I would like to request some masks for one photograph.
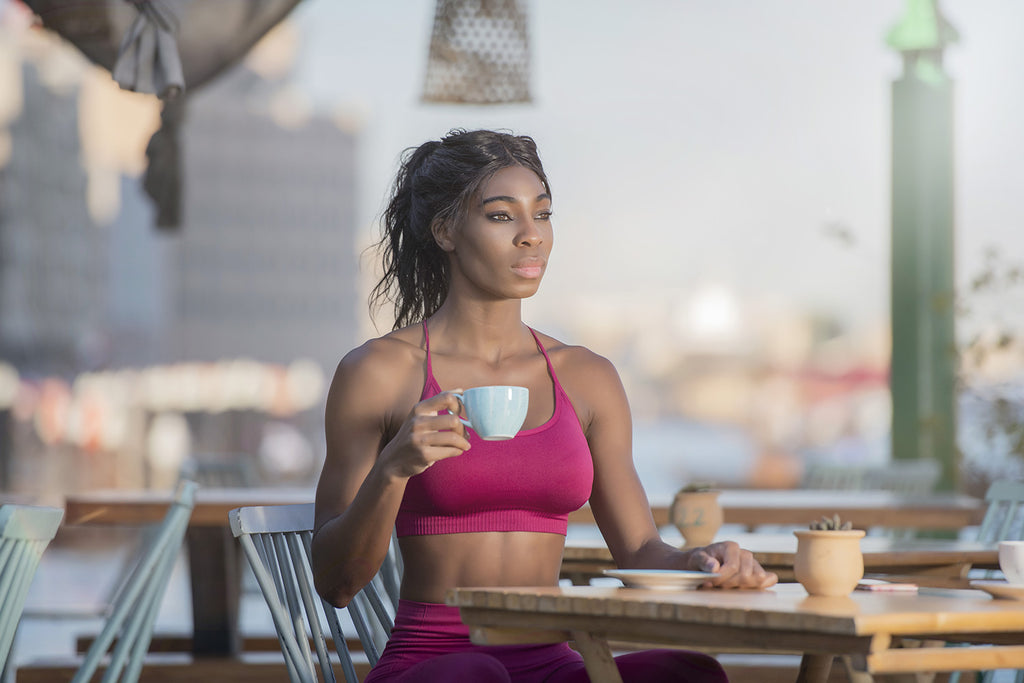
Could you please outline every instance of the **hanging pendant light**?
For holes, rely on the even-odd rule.
[[[496,104],[530,102],[530,61],[525,0],[437,0],[422,101],[437,103]]]

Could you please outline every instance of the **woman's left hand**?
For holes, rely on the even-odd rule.
[[[754,557],[750,551],[742,549],[735,541],[724,541],[693,549],[689,554],[688,569],[692,570],[717,573],[717,577],[705,583],[703,587],[761,589],[767,588],[778,583],[778,577],[775,573],[766,571]]]

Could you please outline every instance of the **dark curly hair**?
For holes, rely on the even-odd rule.
[[[531,137],[487,130],[467,131],[456,128],[438,141],[429,141],[417,147],[405,150],[382,219],[382,237],[375,245],[381,254],[384,272],[371,294],[371,307],[378,307],[388,300],[393,302],[395,317],[394,330],[425,319],[440,307],[448,291],[450,277],[447,256],[434,240],[432,226],[437,221],[452,224],[464,219],[472,199],[484,183],[498,171],[511,166],[521,166],[536,172],[550,196],[550,188],[534,141]]]

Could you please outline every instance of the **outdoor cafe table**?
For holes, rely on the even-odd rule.
[[[838,513],[843,520],[852,522],[854,527],[865,529],[876,527],[958,530],[981,522],[985,511],[985,501],[966,495],[949,493],[911,494],[880,490],[752,489],[724,489],[718,498],[724,512],[724,523],[741,525],[750,530],[763,525],[793,525],[806,526],[810,521]],[[655,522],[659,527],[671,524],[668,512],[671,501],[651,499],[651,507]],[[570,515],[570,523],[594,524],[593,514],[587,505]]]
[[[835,655],[843,656],[852,683],[913,680],[912,672],[987,670],[1002,668],[1024,668],[1024,601],[993,600],[985,593],[973,590],[944,590],[898,593],[856,591],[848,597],[830,598],[809,597],[799,584],[780,584],[766,591],[726,590],[665,591],[586,586],[491,588],[456,588],[448,593],[447,604],[459,607],[462,620],[469,626],[472,640],[479,644],[505,644],[573,640],[583,655],[590,681],[620,683],[608,642],[655,646],[690,647],[715,652],[716,648],[748,652],[802,652],[798,683],[826,681]],[[936,640],[970,640],[970,646],[944,647]]]
[[[238,626],[241,567],[238,545],[230,530],[228,512],[235,508],[245,506],[308,503],[314,500],[313,488],[200,488],[186,534],[189,563],[193,620],[192,651],[194,655],[221,656],[237,654],[241,646]],[[71,525],[143,525],[161,522],[172,500],[172,491],[136,490],[104,490],[68,494],[65,498],[65,523]]]
[[[860,542],[866,573],[891,575],[929,585],[965,587],[967,573],[970,568],[998,569],[998,547],[994,545],[966,541],[938,539],[904,539],[886,536],[866,536]],[[793,568],[797,539],[792,533],[755,533],[721,534],[715,540],[732,540],[751,552],[763,567],[778,574],[781,581],[794,581]],[[606,545],[599,539],[574,539],[570,537],[566,542],[562,560],[561,577],[571,579],[573,583],[585,585],[589,580],[616,566]],[[677,532],[663,532],[662,537],[668,543],[679,546],[683,539]]]

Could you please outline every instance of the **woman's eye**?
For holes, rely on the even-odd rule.
[[[547,221],[551,219],[552,213],[551,211],[542,211],[537,215],[537,219]]]
[[[508,214],[504,213],[494,213],[492,214],[488,214],[488,219],[490,220],[502,222],[511,220],[511,218]]]

